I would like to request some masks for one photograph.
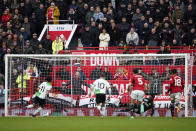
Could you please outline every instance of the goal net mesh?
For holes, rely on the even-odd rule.
[[[108,81],[112,85],[112,92],[111,99],[106,101],[106,116],[129,116],[130,112],[116,112],[117,109],[127,109],[130,101],[130,94],[127,89],[130,77],[133,75],[132,68],[139,68],[139,73],[145,78],[145,82],[148,86],[145,92],[145,97],[151,94],[155,95],[154,103],[155,107],[155,111],[154,116],[172,116],[169,109],[170,103],[170,97],[168,93],[168,89],[169,85],[168,81],[171,74],[171,69],[177,69],[178,74],[185,80],[185,89],[182,97],[180,101],[181,109],[182,107],[180,114],[175,112],[175,116],[192,116],[192,89],[191,82],[192,84],[191,74],[192,60],[184,54],[174,55],[173,54],[167,55],[160,55],[154,54],[150,55],[139,55],[135,54],[131,55],[92,55],[87,56],[75,55],[54,55],[56,56],[48,55],[10,55],[6,56],[6,91],[5,116],[29,116],[38,108],[34,108],[24,111],[24,106],[32,103],[34,99],[38,86],[44,81],[47,76],[52,76],[52,89],[49,94],[49,96],[46,100],[46,104],[43,109],[38,115],[42,116],[46,115],[55,116],[100,116],[100,112],[96,109],[95,96],[89,97],[88,95],[90,90],[89,88],[94,81],[100,77],[100,73],[104,72]],[[152,110],[150,110],[140,115],[143,116],[149,116]]]

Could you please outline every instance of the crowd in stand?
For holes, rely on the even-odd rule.
[[[41,41],[38,41],[38,37],[43,28],[43,27],[47,20],[66,20],[64,19],[72,20],[79,25],[78,35],[81,39],[82,45],[85,47],[104,47],[100,49],[107,49],[108,46],[124,47],[147,46],[162,46],[159,53],[165,53],[168,51],[164,49],[167,45],[174,46],[196,46],[196,35],[195,31],[196,19],[196,3],[192,0],[53,0],[2,0],[0,3],[0,67],[0,73],[4,74],[5,69],[4,56],[6,54],[50,54],[55,53],[57,49],[53,49],[53,45],[58,44],[58,42],[54,43],[50,40],[50,35]],[[61,50],[65,47],[60,43],[58,50]],[[58,24],[58,21],[49,21],[49,23]]]

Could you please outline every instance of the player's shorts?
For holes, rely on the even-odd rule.
[[[105,103],[106,97],[106,95],[104,94],[96,94],[96,104]]]
[[[42,99],[36,96],[34,99],[34,102],[32,103],[39,104],[40,107],[43,107],[44,106],[46,102],[45,103],[45,99]]]
[[[145,91],[137,90],[133,90],[131,93],[131,99],[137,100],[141,102],[143,101],[145,93],[143,92]]]
[[[181,98],[181,95],[183,95],[179,92],[175,93],[170,94],[170,98],[172,103],[179,102]]]

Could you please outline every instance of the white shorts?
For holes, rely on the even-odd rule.
[[[145,93],[143,92],[145,91],[137,90],[133,90],[131,93],[131,98],[135,100],[137,100],[141,102],[143,101]]]
[[[172,93],[170,96],[171,101],[172,103],[176,103],[180,102],[181,96],[182,95],[179,91],[178,93]]]

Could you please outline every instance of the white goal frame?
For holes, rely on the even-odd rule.
[[[184,53],[180,54],[102,54],[84,55],[52,55],[48,55],[26,54],[7,54],[5,57],[5,116],[8,116],[8,63],[8,58],[13,57],[23,58],[28,57],[40,57],[38,58],[50,57],[57,58],[70,57],[71,63],[72,66],[72,62],[73,58],[78,57],[181,57],[185,58],[185,90],[185,117],[189,117],[188,104],[188,93],[192,87],[192,81],[191,79],[191,83],[188,84],[188,70],[189,68],[188,61],[190,58],[190,54]],[[192,64],[192,62],[190,63]],[[191,66],[192,69],[192,65]],[[192,75],[192,72],[191,73]],[[72,78],[72,75],[71,76]]]

